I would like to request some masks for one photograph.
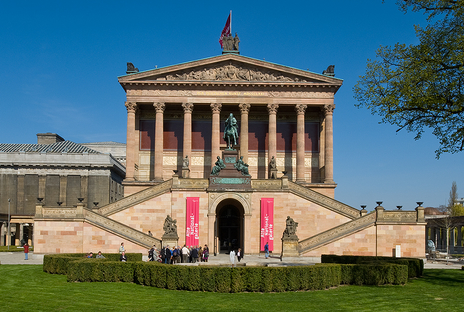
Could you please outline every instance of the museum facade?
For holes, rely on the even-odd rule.
[[[333,143],[333,128],[334,98],[343,81],[334,76],[333,65],[320,74],[242,56],[237,53],[225,53],[219,56],[140,72],[131,65],[126,75],[119,77],[119,82],[126,92],[127,126],[126,161],[126,176],[124,182],[124,198],[99,208],[82,206],[54,209],[37,203],[35,227],[43,229],[43,235],[36,235],[35,251],[39,253],[101,251],[114,252],[123,240],[127,250],[144,252],[152,244],[200,245],[209,244],[211,252],[218,253],[240,248],[247,253],[260,254],[268,241],[272,252],[279,254],[288,247],[302,256],[318,256],[323,253],[373,255],[389,255],[400,246],[402,256],[425,257],[425,226],[422,206],[413,211],[386,211],[379,205],[374,212],[359,210],[334,200]],[[238,141],[231,147],[226,144],[225,123],[229,116],[236,118]],[[286,247],[281,239],[290,219],[294,222],[293,242]],[[167,235],[165,221],[168,216],[175,220],[176,235]],[[63,244],[63,232],[72,236],[73,244]]]

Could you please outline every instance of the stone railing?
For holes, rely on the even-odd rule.
[[[282,184],[281,179],[262,179],[258,180],[251,180],[251,185],[253,189],[260,191],[271,190],[275,191],[276,189],[280,189],[282,188]]]
[[[334,241],[368,227],[375,224],[376,218],[376,214],[377,213],[373,212],[364,216],[321,233],[309,238],[302,240],[298,243],[298,250],[300,254]]]
[[[108,216],[134,206],[145,201],[160,195],[171,190],[172,180],[169,180],[164,182],[133,194],[110,204],[104,206],[95,211],[102,215]]]
[[[360,217],[360,211],[348,205],[342,203],[336,200],[317,192],[307,188],[299,185],[293,182],[289,181],[288,184],[290,192],[326,208],[340,214],[345,216],[351,219],[356,219]]]
[[[173,177],[172,188],[175,189],[175,188],[182,189],[194,189],[205,190],[209,185],[209,180],[207,179],[183,179],[185,178],[180,179],[176,177],[174,179]]]
[[[122,238],[124,238],[136,244],[144,247],[149,248],[154,245],[159,249],[161,248],[161,240],[150,236],[144,233],[126,225],[117,221],[111,219],[105,216],[99,214],[85,208],[84,211],[85,221],[108,232],[112,233]]]
[[[131,227],[100,214],[96,213],[89,209],[83,208],[83,204],[78,205],[77,207],[47,208],[40,205],[36,205],[36,211],[35,220],[53,220],[57,221],[61,220],[65,220],[69,221],[79,219],[79,221],[88,223],[92,225],[100,228],[107,232],[111,233],[141,246],[148,248],[154,245],[158,248],[161,248],[161,240],[150,236]]]
[[[377,218],[377,222],[382,222],[405,223],[413,223],[420,222],[420,218],[417,211],[386,211],[381,207],[376,207]]]

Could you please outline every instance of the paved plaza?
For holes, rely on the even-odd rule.
[[[287,265],[285,266],[300,265],[305,265],[303,264],[311,265],[316,263],[320,263],[320,258],[316,257],[289,257],[285,258],[281,261],[279,257],[275,256],[272,256],[267,259],[265,259],[264,255],[246,255],[239,264],[236,260],[235,264],[242,265],[244,264],[250,266],[259,265],[278,266]],[[43,264],[43,255],[34,255],[33,253],[29,253],[29,260],[24,260],[24,253],[20,252],[0,252],[0,261],[1,265],[18,264],[23,264],[28,265],[37,264],[35,265]],[[433,262],[429,261],[424,265],[425,269],[460,269],[464,264],[452,259],[447,264],[447,260],[437,260]],[[216,256],[210,255],[209,264],[217,265],[220,264],[230,264],[230,259],[228,254],[221,254]],[[143,256],[144,260],[146,260],[148,256]],[[203,265],[206,263],[202,263],[199,265]]]

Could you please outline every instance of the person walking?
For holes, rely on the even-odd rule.
[[[235,264],[235,257],[236,255],[234,250],[231,250],[229,255],[230,257],[230,261],[233,268]]]
[[[269,246],[267,241],[264,248],[265,254],[265,259],[268,259],[269,255]]]
[[[121,243],[121,246],[119,248],[119,252],[121,255],[124,251],[125,253],[124,243]]]
[[[240,262],[240,261],[243,257],[243,252],[242,254],[241,248],[238,248],[236,255],[237,257],[238,262]]]
[[[22,247],[24,247],[25,259],[26,260],[28,260],[29,247],[27,243]]]

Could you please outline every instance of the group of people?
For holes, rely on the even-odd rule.
[[[169,244],[158,252],[158,251],[154,245],[148,252],[149,261],[158,261],[166,264],[185,263],[208,262],[209,254],[209,248],[205,243],[204,247],[198,245],[188,247],[184,244],[182,248],[179,246],[175,246],[170,248]]]

